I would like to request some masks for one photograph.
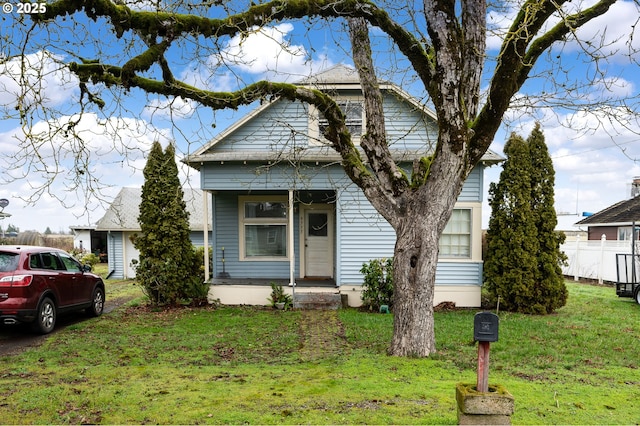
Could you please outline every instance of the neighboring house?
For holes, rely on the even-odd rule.
[[[73,234],[74,240],[74,249],[78,250],[85,253],[93,252],[92,236],[94,235],[95,226],[71,226],[70,228]]]
[[[575,224],[576,226],[587,227],[588,240],[600,240],[604,234],[607,241],[622,240],[632,240],[632,225],[640,226],[640,195],[635,197],[619,202],[579,221]],[[636,239],[638,239],[640,232],[636,230]]]
[[[131,236],[140,232],[140,226],[138,222],[139,208],[141,201],[141,188],[123,187],[115,198],[103,217],[96,223],[95,232],[104,236],[106,243],[105,249],[107,253],[110,278],[135,278],[135,271],[132,265],[132,260],[138,260],[139,252],[133,245],[131,241]],[[194,246],[204,246],[204,217],[203,192],[198,189],[183,189],[185,202],[189,213],[190,228],[191,232],[190,237]]]
[[[201,188],[212,194],[211,208],[213,223],[213,274],[210,297],[226,304],[266,304],[271,282],[295,284],[295,292],[323,292],[340,293],[352,307],[361,305],[362,264],[372,259],[393,256],[395,237],[393,229],[375,210],[358,187],[349,180],[341,166],[341,159],[321,135],[325,123],[313,106],[283,99],[268,100],[183,161],[201,172]],[[503,159],[489,151],[468,178],[440,244],[440,261],[437,271],[435,302],[452,301],[459,306],[480,306],[480,293],[483,273],[481,253],[481,209],[484,168]],[[437,126],[435,115],[398,87],[388,83],[380,83],[384,98],[388,139],[393,155],[410,170],[412,161],[430,153],[437,140]],[[309,79],[302,83],[336,94],[357,144],[366,120],[358,77],[353,69],[339,65]]]

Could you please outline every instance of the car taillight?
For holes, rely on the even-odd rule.
[[[0,286],[21,287],[27,286],[31,284],[33,277],[32,275],[14,275],[12,276],[6,276],[0,279]]]

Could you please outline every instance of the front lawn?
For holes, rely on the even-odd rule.
[[[16,355],[0,357],[0,423],[68,423],[259,424],[456,424],[455,385],[459,382],[476,383],[476,345],[472,344],[474,310],[436,313],[437,354],[427,360],[389,357],[385,353],[392,331],[392,315],[363,313],[353,309],[330,312],[277,311],[265,308],[235,307],[157,311],[140,306],[127,306],[99,318],[75,324],[49,337],[44,345]],[[630,299],[617,299],[614,289],[569,283],[569,304],[554,315],[541,318],[500,312],[500,340],[491,345],[490,383],[502,383],[517,399],[513,424],[637,424],[640,395],[640,307]]]

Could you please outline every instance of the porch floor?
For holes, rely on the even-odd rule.
[[[213,285],[243,285],[266,286],[270,286],[272,282],[284,286],[289,286],[289,279],[273,278],[212,278],[209,282]],[[309,288],[313,287],[318,288],[336,288],[337,286],[334,279],[297,278],[295,281],[297,288]]]

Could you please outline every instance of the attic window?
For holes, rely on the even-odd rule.
[[[350,132],[354,143],[358,143],[361,136],[362,136],[365,123],[363,101],[354,99],[352,100],[340,100],[336,102],[345,115],[346,117],[346,125]],[[312,134],[315,133],[313,127],[316,127],[317,131],[317,139],[320,141],[324,141],[324,132],[328,126],[328,122],[320,112],[316,108],[313,115],[311,116],[315,118],[315,126],[311,125]]]

